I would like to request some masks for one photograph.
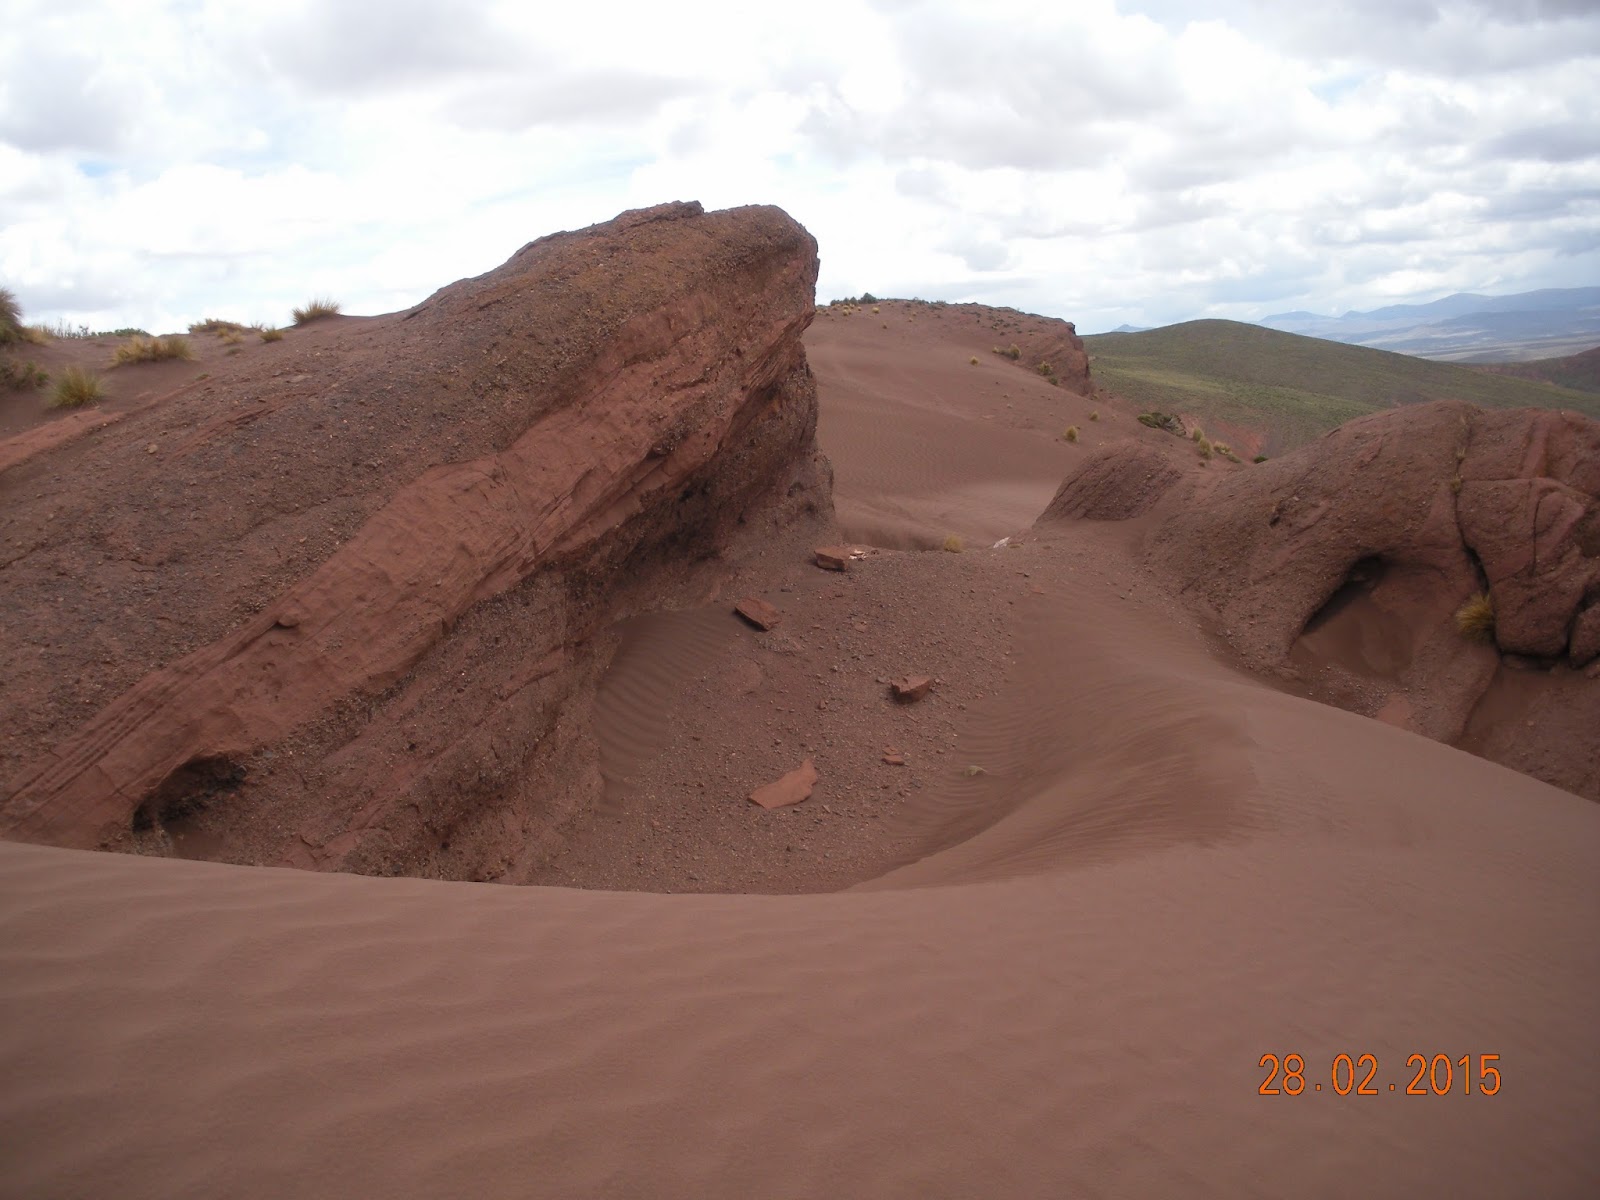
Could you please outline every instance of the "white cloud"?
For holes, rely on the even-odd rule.
[[[1223,0],[1202,7],[1177,1],[817,0],[804,13],[719,0],[686,9],[609,0],[559,8],[507,0],[405,0],[377,9],[355,0],[310,0],[268,8],[227,0],[16,0],[0,35],[0,276],[34,318],[169,329],[206,314],[277,320],[314,291],[336,294],[351,312],[402,308],[451,280],[493,267],[530,238],[666,199],[782,204],[820,239],[823,297],[863,291],[989,301],[1060,314],[1089,329],[1208,315],[1252,317],[1289,307],[1331,311],[1464,289],[1509,291],[1600,279],[1600,15],[1580,0],[1356,0],[1312,7]]]

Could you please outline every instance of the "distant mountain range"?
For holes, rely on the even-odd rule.
[[[1271,329],[1428,358],[1464,362],[1514,361],[1563,355],[1600,345],[1600,287],[1546,289],[1505,296],[1459,293],[1425,305],[1399,305],[1329,317],[1301,311],[1270,315],[1258,323]]]

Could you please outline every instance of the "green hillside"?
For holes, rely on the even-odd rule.
[[[1600,393],[1600,347],[1569,356],[1512,363],[1471,364],[1472,369],[1487,372],[1546,382],[1556,386],[1591,393]]]
[[[1301,444],[1350,419],[1380,409],[1437,399],[1460,399],[1488,407],[1568,408],[1600,419],[1600,396],[1399,354],[1296,335],[1233,321],[1199,320],[1143,332],[1093,335],[1083,339],[1091,357],[1091,373],[1097,385],[1143,408],[1191,414],[1203,421],[1224,422],[1264,432],[1274,452]]]

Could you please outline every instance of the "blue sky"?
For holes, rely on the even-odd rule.
[[[17,293],[30,320],[171,330],[207,315],[278,322],[312,294],[335,295],[350,312],[390,312],[502,261],[531,238],[669,199],[782,205],[821,243],[820,299],[863,291],[1004,304],[1076,320],[1083,331],[1209,316],[1251,319],[1290,309],[1335,312],[1467,292],[1600,284],[1600,7],[1585,0],[1357,0],[1308,7],[1255,0],[934,3],[915,0],[818,0],[801,8],[742,3],[534,5],[486,0],[248,4],[210,0],[10,0],[0,35],[0,282]]]

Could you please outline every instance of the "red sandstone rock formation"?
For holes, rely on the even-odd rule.
[[[814,239],[776,208],[704,213],[697,204],[670,204],[529,244],[494,272],[449,286],[408,312],[293,333],[276,365],[194,386],[89,438],[5,456],[4,660],[17,665],[2,686],[0,836],[82,847],[124,844],[139,824],[176,824],[193,804],[224,802],[252,821],[253,857],[311,867],[517,879],[549,844],[553,829],[597,792],[588,727],[565,708],[595,672],[590,636],[631,604],[682,582],[745,519],[829,503],[814,440],[816,401],[800,338],[811,318],[817,263]]]
[[[1600,683],[1594,663],[1600,643],[1600,425],[1577,414],[1540,410],[1484,411],[1462,403],[1437,402],[1357,419],[1288,455],[1220,476],[1170,471],[1155,450],[1110,445],[1064,482],[1046,517],[1124,518],[1152,508],[1147,561],[1213,616],[1227,638],[1253,665],[1306,678],[1329,671],[1346,681],[1335,697],[1370,716],[1380,713],[1431,737],[1457,743],[1579,793],[1600,799],[1600,772],[1592,732],[1600,727]],[[1460,606],[1483,589],[1493,598],[1496,616],[1492,647],[1464,639],[1453,620]]]

